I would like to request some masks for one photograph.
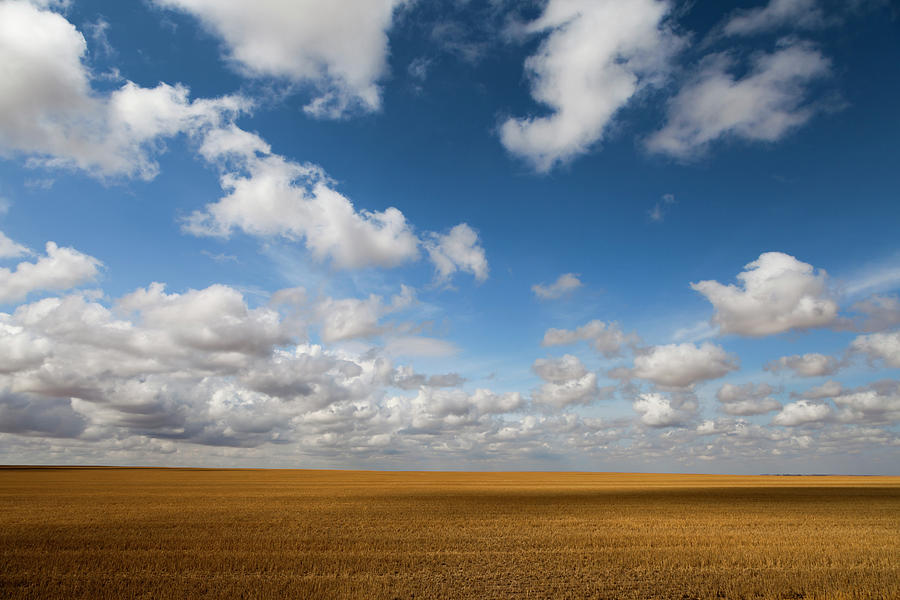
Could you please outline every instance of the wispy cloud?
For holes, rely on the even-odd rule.
[[[659,223],[663,222],[665,217],[671,206],[675,204],[676,200],[674,194],[664,194],[648,212],[649,218],[653,221]]]
[[[583,285],[579,278],[578,274],[572,273],[564,273],[558,277],[556,281],[549,285],[541,284],[536,284],[531,287],[532,291],[539,299],[544,300],[557,299],[571,293]]]

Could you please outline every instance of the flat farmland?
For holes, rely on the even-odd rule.
[[[636,598],[829,598],[900,598],[900,477],[766,477],[568,473],[497,473],[85,468],[4,468],[0,470],[0,598]]]

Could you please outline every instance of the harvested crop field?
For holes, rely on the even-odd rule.
[[[0,598],[584,598],[900,598],[900,477],[759,477],[572,473],[492,473],[76,468],[0,468]]]

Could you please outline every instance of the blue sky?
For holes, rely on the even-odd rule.
[[[0,461],[11,463],[211,465],[305,467],[900,473],[900,328],[899,75],[900,21],[895,5],[876,1],[775,0],[718,6],[650,0],[451,1],[345,0],[328,2],[175,0],[105,1],[1,0],[0,5],[0,434]]]

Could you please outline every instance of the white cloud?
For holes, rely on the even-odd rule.
[[[500,127],[501,142],[511,152],[526,159],[539,171],[548,171],[556,165],[588,151],[592,145],[602,139],[616,113],[646,86],[660,81],[665,77],[670,58],[683,42],[663,22],[670,8],[670,3],[656,0],[633,0],[624,4],[613,0],[550,0],[539,18],[526,26],[525,31],[532,34],[550,32],[536,53],[524,63],[531,82],[532,98],[552,111],[548,116],[508,119]]]
[[[412,60],[409,64],[407,70],[410,77],[420,82],[424,82],[427,78],[429,69],[432,64],[432,60],[426,57],[421,56]]]
[[[449,388],[458,387],[465,383],[466,379],[457,373],[450,373],[427,376],[423,374],[415,372],[411,366],[405,365],[401,365],[395,369],[394,373],[390,380],[390,384],[401,389],[414,389],[422,387],[437,388]]]
[[[843,386],[838,381],[830,380],[818,386],[815,386],[799,394],[792,393],[792,396],[798,396],[805,399],[816,399],[816,400],[835,397],[843,392]]]
[[[896,384],[881,383],[850,392],[839,413],[826,419],[829,426],[793,432],[736,421],[719,421],[693,429],[652,430],[691,423],[697,415],[696,399],[690,392],[652,393],[633,399],[641,428],[622,420],[611,421],[581,417],[566,410],[594,394],[593,381],[579,382],[589,372],[574,358],[536,360],[534,368],[550,382],[573,384],[544,399],[552,403],[528,402],[520,393],[454,389],[463,382],[459,374],[425,375],[403,365],[395,366],[376,345],[350,343],[333,350],[296,340],[306,327],[317,327],[316,303],[296,289],[275,293],[272,301],[254,309],[236,289],[220,286],[169,294],[160,283],[136,291],[107,307],[99,294],[78,294],[39,300],[0,316],[0,433],[5,456],[61,456],[27,449],[55,444],[52,438],[77,438],[55,447],[70,460],[94,462],[99,458],[197,464],[280,464],[302,455],[317,466],[414,464],[429,468],[447,464],[514,465],[566,456],[594,459],[627,460],[671,456],[693,460],[701,453],[707,458],[763,457],[812,449],[829,453],[891,447],[898,436],[878,426],[857,427],[854,423],[881,424],[892,420]],[[390,387],[417,391],[413,397],[385,395]],[[297,328],[291,318],[295,311],[303,315],[304,327]],[[849,397],[871,389],[874,398]]]
[[[93,257],[67,247],[60,248],[53,242],[46,242],[46,255],[38,258],[36,262],[20,262],[14,271],[0,267],[0,303],[7,303],[21,300],[31,293],[37,291],[53,291],[69,289],[93,280],[97,277],[102,263]]]
[[[0,230],[0,259],[13,258],[21,256],[29,253],[28,248],[15,242],[8,237]]]
[[[895,295],[891,296],[873,295],[863,301],[855,303],[851,308],[853,311],[867,315],[859,326],[862,331],[876,332],[891,328],[900,324],[900,297]]]
[[[316,89],[317,96],[305,107],[306,112],[317,117],[337,118],[354,109],[369,111],[380,109],[381,97],[378,81],[387,74],[388,36],[394,13],[407,0],[330,0],[326,3],[310,0],[260,0],[250,3],[240,0],[151,0],[157,5],[191,13],[225,42],[228,58],[246,75],[254,77],[274,77],[311,85]]]
[[[541,346],[569,345],[582,341],[589,341],[594,348],[608,358],[620,355],[623,345],[633,345],[639,342],[639,338],[634,334],[625,334],[615,322],[607,323],[597,320],[593,320],[573,330],[557,329],[551,328],[546,331]]]
[[[187,88],[160,83],[156,88],[143,88],[129,81],[109,94],[101,94],[92,89],[90,72],[82,61],[87,47],[81,33],[61,15],[24,2],[0,2],[0,64],[4,64],[4,76],[0,82],[0,154],[20,153],[30,157],[31,163],[55,167],[79,168],[99,177],[122,176],[153,179],[159,168],[153,156],[162,149],[158,140],[185,132],[191,133],[218,122],[227,114],[233,115],[250,107],[248,100],[237,97],[189,101]]]
[[[109,22],[101,16],[92,23],[86,23],[83,27],[89,33],[94,45],[94,52],[107,56],[112,56],[116,53],[115,49],[111,46],[107,33],[110,27]]]
[[[703,60],[698,70],[669,102],[666,125],[649,137],[646,143],[648,150],[687,160],[703,153],[711,143],[723,138],[770,142],[777,141],[812,118],[818,109],[815,104],[806,102],[809,83],[830,74],[830,61],[806,44],[789,43],[770,54],[757,55],[751,69],[739,79],[732,74],[736,69],[735,59],[724,53],[710,55]]]
[[[818,353],[809,353],[802,355],[795,355],[782,357],[765,365],[765,370],[777,372],[787,369],[792,370],[796,376],[809,377],[814,377],[834,374],[842,366],[840,361],[836,358]]]
[[[799,261],[792,256],[778,252],[767,252],[744,267],[745,271],[738,274],[737,278],[741,283],[740,287],[733,284],[723,285],[715,281],[703,281],[691,284],[692,288],[705,296],[713,305],[716,311],[712,321],[724,332],[756,337],[770,335],[796,329],[801,330],[832,325],[837,317],[837,305],[831,298],[826,287],[827,275],[823,269],[817,272],[811,265]]]
[[[896,289],[900,284],[900,266],[898,266],[898,258],[894,256],[886,262],[865,268],[844,284],[842,291],[846,296],[858,296],[865,292],[885,292]]]
[[[681,410],[674,405],[671,399],[662,394],[656,392],[641,394],[633,401],[633,408],[640,415],[639,419],[641,423],[649,427],[662,428],[682,425],[691,418],[692,414],[687,411]]]
[[[278,236],[301,240],[318,260],[330,259],[337,268],[352,269],[370,266],[392,267],[417,258],[419,241],[399,210],[391,207],[379,212],[358,211],[348,199],[331,187],[332,183],[318,166],[307,164],[299,164],[279,155],[264,153],[269,147],[257,136],[232,128],[225,133],[218,131],[200,149],[209,161],[226,160],[233,170],[226,170],[221,177],[221,185],[228,195],[190,215],[184,225],[184,230],[196,235],[229,236],[235,228],[260,237]]]
[[[140,343],[159,344],[175,347],[218,353],[238,353],[244,355],[268,355],[274,346],[287,343],[291,338],[283,329],[279,314],[268,308],[249,309],[239,291],[225,285],[214,285],[202,290],[190,290],[182,294],[166,294],[164,284],[154,283],[146,288],[139,289],[121,298],[116,305],[118,309],[127,313],[139,313],[138,325],[163,334],[157,340],[147,335]]]
[[[536,403],[552,406],[559,409],[578,404],[589,404],[598,399],[601,393],[598,387],[596,374],[588,371],[580,360],[575,356],[567,354],[559,358],[537,359],[532,366],[532,370],[546,382],[531,394]]]
[[[48,298],[18,307],[13,314],[0,315],[0,427],[21,434],[57,435],[64,431],[77,436],[88,430],[106,440],[118,437],[175,439],[210,445],[251,447],[304,434],[299,418],[327,409],[342,411],[342,422],[353,427],[376,399],[379,388],[390,378],[393,368],[383,357],[363,358],[325,351],[317,346],[297,345],[292,322],[269,307],[250,308],[237,290],[220,285],[178,294],[166,294],[163,284],[153,284],[119,299],[112,310],[83,295]],[[53,405],[53,413],[70,424],[55,426],[44,409]],[[378,414],[369,413],[377,436]]]
[[[465,223],[453,227],[448,234],[431,233],[430,238],[423,243],[435,267],[437,276],[439,281],[447,281],[457,270],[472,273],[478,281],[484,281],[488,276],[489,269],[484,250],[479,241],[477,233]]]
[[[382,307],[381,298],[373,295],[367,300],[363,300],[351,298],[338,300],[328,299],[319,304],[319,309],[322,314],[322,329],[321,334],[322,340],[329,343],[342,340],[367,337],[375,335],[381,332],[378,320],[382,313]]]
[[[557,299],[569,293],[582,286],[582,282],[578,279],[578,275],[573,273],[564,273],[558,277],[554,283],[548,285],[540,284],[536,284],[532,286],[532,290],[537,297],[543,300]]]
[[[551,382],[561,382],[569,380],[581,378],[589,372],[581,361],[576,357],[570,354],[566,354],[559,358],[538,359],[533,363],[532,368],[533,372],[546,381]]]
[[[516,411],[524,406],[524,400],[519,393],[496,394],[486,389],[478,389],[470,394],[462,390],[439,390],[428,388],[422,388],[416,397],[408,402],[409,410],[412,415],[412,427],[433,431],[463,424],[476,422],[486,415],[502,414]],[[401,400],[404,405],[408,403]]]
[[[471,272],[480,282],[488,276],[488,263],[475,231],[465,224],[456,225],[448,234],[427,233],[424,241],[417,236],[401,211],[391,206],[381,211],[357,210],[351,201],[333,188],[333,181],[316,165],[298,163],[271,152],[270,146],[259,136],[231,125],[206,130],[199,152],[206,160],[222,169],[220,184],[227,195],[191,214],[183,223],[184,230],[195,235],[228,237],[237,229],[251,235],[262,237],[283,237],[290,240],[302,240],[317,260],[330,260],[333,266],[344,269],[357,269],[367,267],[395,267],[418,258],[420,245],[424,247],[435,266],[437,279],[445,282],[457,271]]]
[[[892,380],[884,380],[851,390],[846,390],[833,397],[833,401],[843,411],[837,416],[841,421],[866,424],[895,424],[900,422],[900,382]]]
[[[537,403],[551,406],[558,409],[580,404],[584,405],[589,404],[598,399],[600,394],[595,373],[589,372],[580,377],[562,381],[547,381],[532,393],[532,397]]]
[[[56,132],[60,119],[68,114],[80,115],[91,103],[89,80],[80,59],[87,49],[84,37],[64,17],[24,2],[0,2],[0,64],[5,65],[0,96],[0,133],[5,147],[24,147],[41,144],[33,139],[37,137],[46,145],[51,145],[62,132]]]
[[[777,425],[792,427],[826,421],[833,416],[833,412],[830,406],[826,404],[811,402],[807,400],[800,400],[787,404],[773,419],[773,423]]]
[[[474,231],[464,223],[445,234],[428,234],[426,243],[418,238],[399,210],[391,206],[382,211],[357,210],[349,200],[334,189],[332,181],[315,165],[297,163],[275,153],[258,135],[239,129],[232,120],[253,104],[242,96],[190,100],[187,87],[162,83],[154,88],[143,88],[129,81],[108,95],[92,90],[89,73],[82,60],[86,48],[83,36],[62,15],[19,2],[0,3],[0,64],[5,64],[10,75],[0,82],[0,152],[26,154],[34,165],[80,168],[98,177],[124,176],[151,179],[159,172],[154,156],[163,149],[162,140],[184,133],[201,140],[200,155],[222,170],[221,185],[228,195],[192,214],[184,228],[194,234],[227,236],[236,228],[253,235],[301,239],[318,260],[329,260],[335,267],[351,269],[372,266],[392,267],[416,259],[423,243],[443,280],[458,270],[471,272],[480,280],[487,278],[487,261]],[[215,10],[245,12],[244,5],[217,3]],[[288,3],[269,10],[294,10]],[[366,16],[371,2],[358,12]],[[362,41],[354,38],[354,53]]]
[[[770,396],[775,390],[770,386],[764,383],[760,384],[747,383],[742,385],[725,384],[718,390],[716,397],[721,404],[722,409],[726,414],[744,416],[762,414],[782,408],[782,404]]]
[[[634,377],[647,380],[659,385],[671,387],[689,387],[701,381],[718,378],[738,368],[738,359],[719,346],[706,342],[699,346],[689,343],[664,345],[651,347],[640,352],[634,359],[634,366],[631,373]]]
[[[32,334],[24,327],[16,323],[9,314],[0,313],[0,364],[0,374],[7,373],[12,373],[22,370],[39,366],[52,351],[52,345],[46,340]]]
[[[887,367],[900,368],[900,331],[896,331],[889,333],[878,333],[860,336],[853,340],[850,347],[852,351],[867,355],[869,360],[882,360]]]
[[[387,340],[384,350],[388,356],[399,357],[446,357],[460,353],[460,349],[450,341],[426,336],[391,336]]]
[[[239,161],[249,161],[259,155],[272,155],[271,146],[258,135],[244,130],[232,123],[223,126],[211,129],[204,134],[199,151],[200,155],[210,163],[216,164],[224,160],[235,159]]]
[[[317,304],[316,309],[321,325],[321,334],[322,340],[329,343],[348,339],[368,337],[382,333],[384,329],[379,323],[379,319],[386,315],[406,308],[414,302],[415,291],[403,284],[400,294],[394,296],[389,304],[385,304],[381,296],[371,295],[365,300],[352,298],[342,299],[326,298]]]
[[[648,215],[652,221],[660,223],[664,221],[665,215],[668,211],[670,206],[676,203],[675,196],[672,194],[664,194],[661,198],[648,213]]]
[[[751,35],[786,26],[794,28],[814,28],[820,26],[824,23],[824,17],[815,0],[770,0],[766,6],[737,11],[724,25],[723,30],[724,35]]]
[[[688,342],[699,342],[716,336],[719,332],[718,328],[711,325],[707,319],[703,321],[699,321],[690,326],[679,328],[672,334],[672,341],[679,342],[687,341]]]
[[[270,302],[254,308],[237,289],[221,285],[175,293],[167,292],[162,284],[150,284],[107,305],[98,292],[51,297],[17,307],[12,314],[0,314],[0,429],[5,453],[31,439],[44,444],[53,437],[74,437],[79,451],[117,457],[121,446],[140,448],[131,456],[164,460],[160,452],[172,452],[175,461],[206,462],[222,450],[202,451],[202,446],[232,447],[232,456],[249,463],[283,456],[286,461],[300,453],[324,466],[353,461],[393,461],[396,457],[424,465],[431,461],[514,461],[546,454],[584,453],[588,457],[658,456],[681,447],[685,455],[697,453],[692,431],[681,429],[658,434],[651,429],[689,424],[697,416],[697,399],[689,392],[653,392],[633,399],[641,427],[634,429],[624,420],[610,422],[580,417],[567,410],[603,398],[611,390],[598,388],[596,377],[574,356],[536,360],[532,368],[545,380],[527,401],[520,393],[454,389],[465,382],[459,374],[428,375],[391,363],[388,350],[373,344],[347,343],[331,350],[302,341],[305,330],[321,327],[328,314],[318,312],[322,305],[297,288],[274,293]],[[739,424],[704,429],[702,434],[728,436],[721,446],[740,453],[756,444],[815,445],[814,431],[798,441],[781,432]],[[891,388],[872,386],[876,399],[849,396],[862,390],[852,390],[831,423],[887,423],[893,418]],[[407,304],[412,293],[378,301],[379,311]],[[860,432],[871,445],[893,439],[878,428]],[[417,391],[413,397],[386,396],[391,388]],[[411,346],[441,344],[440,340],[409,338]],[[390,347],[390,333],[382,335]]]
[[[36,399],[20,395],[0,392],[0,432],[12,433],[22,435],[58,438],[76,438],[86,430],[87,420],[73,409],[71,399],[44,398]]]

